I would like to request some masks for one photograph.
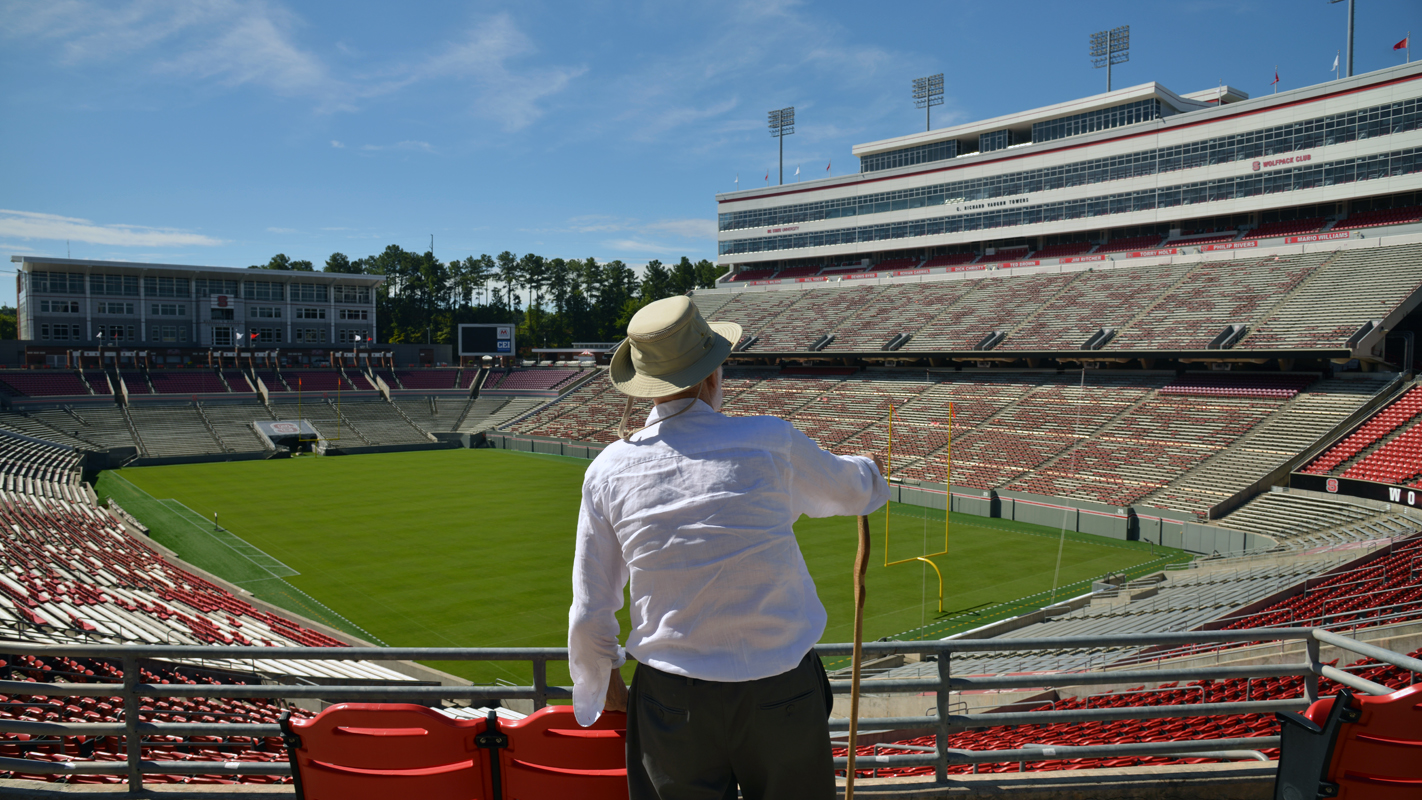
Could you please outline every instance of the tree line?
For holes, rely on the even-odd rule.
[[[566,347],[575,342],[613,342],[622,339],[631,316],[649,302],[700,288],[711,288],[726,269],[704,259],[693,263],[687,256],[670,265],[655,259],[647,264],[642,277],[619,259],[600,264],[595,258],[577,259],[547,258],[532,253],[519,256],[507,250],[493,257],[487,254],[444,262],[428,251],[419,254],[391,244],[380,254],[354,259],[336,251],[326,261],[322,271],[330,273],[381,275],[386,278],[377,291],[377,342],[455,344],[457,325],[471,323],[514,323],[522,346]],[[277,254],[267,263],[249,268],[287,271],[316,271],[312,262]]]

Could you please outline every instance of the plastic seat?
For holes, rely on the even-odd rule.
[[[626,714],[618,712],[605,712],[593,726],[585,729],[577,724],[571,706],[548,706],[522,720],[500,724],[509,739],[508,747],[500,752],[505,798],[577,798],[581,800],[621,800],[628,797],[625,754]]]
[[[400,797],[423,800],[472,800],[493,797],[485,757],[475,740],[486,728],[485,720],[453,720],[429,708],[411,704],[337,704],[309,720],[293,720],[285,714],[281,721],[299,799],[308,800],[380,800]]]
[[[1293,714],[1277,714],[1283,728],[1283,751],[1274,797],[1282,798],[1309,786],[1310,793],[1336,786],[1330,796],[1346,800],[1400,800],[1422,796],[1422,683],[1382,696],[1355,697],[1345,690],[1339,693],[1345,702],[1335,709],[1334,698],[1324,698],[1311,705],[1303,717]]]

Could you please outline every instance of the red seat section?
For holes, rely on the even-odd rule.
[[[1422,221],[1422,206],[1410,206],[1404,208],[1369,211],[1354,213],[1341,222],[1335,224],[1331,230],[1342,231],[1390,225],[1408,224]]]
[[[9,388],[8,394],[27,396],[59,396],[88,395],[89,391],[74,371],[6,370],[0,373],[0,383]]]
[[[522,720],[501,724],[509,739],[509,747],[501,752],[501,773],[504,783],[504,798],[561,798],[585,800],[622,800],[628,797],[625,754],[626,714],[618,712],[605,712],[593,726],[585,729],[577,724],[571,706],[549,706]]]
[[[1327,771],[1327,780],[1338,785],[1336,797],[1342,800],[1401,800],[1422,797],[1422,683],[1382,696],[1354,697],[1354,704],[1360,704],[1361,715],[1355,723],[1345,724],[1340,730]],[[1316,724],[1323,724],[1335,700],[1331,697],[1313,703],[1305,715]]]
[[[486,728],[485,720],[453,720],[429,708],[411,704],[340,704],[329,707],[311,720],[282,720],[299,796],[305,800],[468,800],[491,797],[486,758],[474,741]]]
[[[1422,414],[1422,385],[1412,388],[1399,398],[1368,419],[1360,428],[1334,445],[1305,468],[1303,472],[1314,474],[1326,474],[1392,432],[1410,424]]]

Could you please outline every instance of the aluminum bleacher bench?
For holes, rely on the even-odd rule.
[[[542,798],[604,800],[622,799],[628,796],[625,760],[626,714],[608,711],[589,729],[578,725],[569,706],[546,707],[520,721],[503,721],[492,711],[482,720],[453,720],[427,707],[410,704],[337,704],[311,719],[295,720],[284,714],[281,724],[299,800],[384,800],[395,796],[425,800],[505,800]]]
[[[1311,705],[1304,715],[1285,712],[1276,714],[1281,726],[1281,753],[1274,794],[1275,800],[1292,800],[1296,798],[1333,798],[1363,800],[1400,800],[1422,796],[1422,683],[1382,696],[1356,697],[1342,688],[1337,698],[1324,698]]]

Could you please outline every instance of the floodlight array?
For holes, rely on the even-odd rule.
[[[913,95],[916,108],[925,108],[943,104],[944,88],[944,74],[940,73],[932,76],[913,79]]]
[[[1099,68],[1122,63],[1129,61],[1129,48],[1130,26],[1124,25],[1108,30],[1096,32],[1090,35],[1090,53],[1094,67]]]
[[[768,124],[772,137],[794,134],[795,110],[793,106],[768,112]]]

